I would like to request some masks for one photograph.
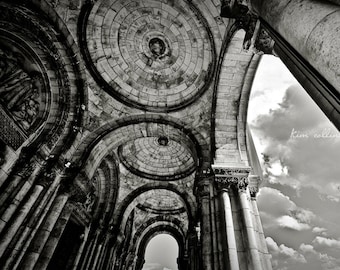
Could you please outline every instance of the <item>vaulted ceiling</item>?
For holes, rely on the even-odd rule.
[[[56,138],[46,151],[52,150],[49,157],[67,161],[69,169],[77,168],[78,172],[73,184],[96,201],[87,205],[96,222],[124,235],[128,229],[140,235],[152,235],[151,231],[157,226],[175,234],[178,241],[182,241],[198,222],[195,189],[196,178],[204,171],[208,171],[213,163],[234,166],[249,166],[246,139],[246,116],[249,93],[259,58],[251,52],[243,51],[243,41],[245,33],[235,21],[220,17],[220,1],[212,0],[161,0],[100,0],[95,2],[69,1],[46,1],[50,4],[33,1],[27,5],[27,15],[43,25],[44,20],[50,24],[44,28],[50,30],[49,38],[55,43],[54,61],[63,61],[64,75],[71,83],[70,91],[58,92],[58,82],[61,89],[68,89],[69,83],[62,84],[56,79],[52,68],[46,74],[50,86],[45,88],[46,96],[50,97],[41,111],[48,111],[50,122],[44,124],[28,139],[33,142],[46,127],[53,133],[52,125],[54,118],[69,115],[74,119],[79,112],[78,122],[64,121],[68,125],[66,130],[73,129],[73,144],[64,144]],[[63,102],[67,103],[70,109],[63,108]],[[23,35],[17,28],[16,37]]]

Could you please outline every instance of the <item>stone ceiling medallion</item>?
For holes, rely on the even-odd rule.
[[[161,136],[157,139],[157,143],[161,146],[168,146],[169,142],[169,139],[165,136]]]
[[[87,47],[90,57],[90,64],[94,66],[99,80],[111,94],[128,105],[132,105],[145,110],[160,112],[179,109],[191,103],[207,89],[211,81],[215,58],[213,57],[214,47],[212,36],[205,19],[189,1],[181,1],[165,0],[161,1],[141,0],[116,0],[114,1],[99,1],[94,5],[88,18],[87,31]]]

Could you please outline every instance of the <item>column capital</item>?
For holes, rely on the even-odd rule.
[[[56,172],[52,170],[51,171],[43,173],[39,179],[38,178],[37,185],[43,186],[45,188],[50,186],[56,177]]]
[[[232,167],[220,165],[212,165],[213,171],[215,175],[214,179],[217,184],[220,190],[221,189],[228,189],[232,186],[238,187],[237,188],[241,191],[245,191],[248,185],[248,176],[252,168],[243,166],[237,167]]]

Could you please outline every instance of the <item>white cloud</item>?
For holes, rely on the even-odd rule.
[[[280,73],[270,74],[276,67],[268,62],[262,75],[262,83],[255,87],[260,91],[250,100],[249,111],[249,125],[252,130],[258,154],[264,153],[270,158],[264,163],[266,171],[266,182],[270,187],[261,188],[257,199],[265,234],[274,237],[266,239],[269,250],[273,257],[273,270],[294,269],[305,270],[340,270],[340,256],[339,252],[340,238],[336,239],[324,238],[328,235],[339,236],[337,229],[340,222],[338,213],[340,198],[340,167],[338,163],[340,159],[340,137],[334,138],[317,138],[317,135],[329,129],[330,133],[339,134],[302,88],[301,86],[297,86],[295,81],[284,75],[285,83],[280,82]],[[303,136],[299,138],[292,136],[292,131],[296,131]],[[279,241],[284,244],[277,244],[273,238]],[[272,187],[281,189],[282,191],[277,190]]]
[[[319,253],[318,255],[318,259],[322,262],[322,270],[340,270],[340,260],[326,254]]]
[[[296,219],[290,216],[285,215],[277,219],[277,221],[280,227],[286,228],[294,230],[299,231],[307,230],[311,228],[308,224],[304,223],[301,223]]]
[[[312,230],[312,232],[318,234],[322,234],[322,235],[326,234],[327,230],[326,228],[314,227]]]
[[[304,223],[308,223],[308,224],[312,222],[312,220],[316,218],[315,214],[312,211],[300,208],[294,209],[296,210],[291,211],[291,213],[299,222]]]
[[[327,195],[327,199],[329,199],[329,200],[337,203],[340,202],[340,199],[337,197],[331,195]],[[338,186],[338,183],[337,184]]]
[[[280,59],[276,57],[265,56],[261,58],[261,62],[258,69],[253,83],[251,95],[251,101],[249,104],[249,110],[257,113],[248,114],[249,121],[251,121],[259,114],[267,114],[272,109],[278,108],[281,101],[284,95],[285,89],[296,82],[295,78],[291,74],[280,60]],[[277,83],[279,81],[282,83]]]
[[[326,237],[317,236],[313,241],[312,243],[317,245],[330,247],[340,249],[340,241],[335,239],[325,238]]]
[[[279,248],[276,242],[270,237],[266,237],[266,241],[268,249],[268,250],[276,252],[280,251],[279,250]]]
[[[267,237],[266,240],[267,245],[268,249],[272,256],[272,260],[273,266],[278,269],[284,269],[286,263],[306,263],[306,260],[304,256],[297,251],[292,248],[288,247],[284,244],[278,245],[271,237]]]
[[[322,270],[340,270],[340,259],[335,258],[329,255],[330,254],[323,253],[316,251],[312,245],[302,243],[299,248],[299,249],[304,255],[308,263],[309,264],[318,267]]]
[[[259,208],[262,211],[266,212],[274,216],[274,217],[278,217],[287,214],[291,211],[296,209],[297,208],[296,204],[292,201],[291,201],[289,197],[283,194],[283,193],[276,189],[268,187],[265,187],[261,188],[258,194],[257,200]]]
[[[315,215],[312,211],[300,208],[287,196],[278,190],[268,187],[264,187],[260,189],[257,199],[261,215],[263,218],[263,226],[266,228],[270,227],[275,228],[284,228],[293,230],[298,231],[303,231],[308,230],[312,228],[310,225],[314,219]]]
[[[311,245],[302,243],[299,248],[303,253],[309,253],[316,254],[316,251],[315,251],[313,246]]]
[[[255,138],[259,137],[256,144],[259,153],[264,153],[269,156],[269,161],[266,165],[266,172],[271,183],[280,183],[285,185],[289,185],[294,188],[298,188],[302,185],[316,188],[325,194],[329,194],[329,199],[335,202],[340,202],[340,182],[338,176],[340,173],[340,168],[337,163],[340,158],[340,135],[336,129],[329,121],[301,86],[294,85],[287,89],[281,103],[275,108],[264,114],[257,114],[257,116],[250,124]],[[328,133],[339,136],[337,138],[317,137],[325,133]],[[304,136],[294,136],[295,133]],[[254,116],[253,111],[248,112]]]

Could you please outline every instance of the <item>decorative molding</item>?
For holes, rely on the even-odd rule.
[[[24,143],[27,138],[27,137],[11,118],[4,110],[0,105],[0,127],[2,131],[0,134],[0,139],[7,145],[11,147],[15,150],[16,150]]]
[[[248,185],[248,176],[252,168],[248,167],[227,167],[212,165],[214,174],[215,174],[215,182],[219,184],[221,188],[225,188],[229,189],[232,185],[236,187],[241,191],[245,191]]]
[[[56,176],[56,172],[54,171],[49,171],[51,172],[47,172],[43,173],[42,177],[37,181],[37,185],[40,185],[44,187],[45,188],[50,186],[53,182]]]

